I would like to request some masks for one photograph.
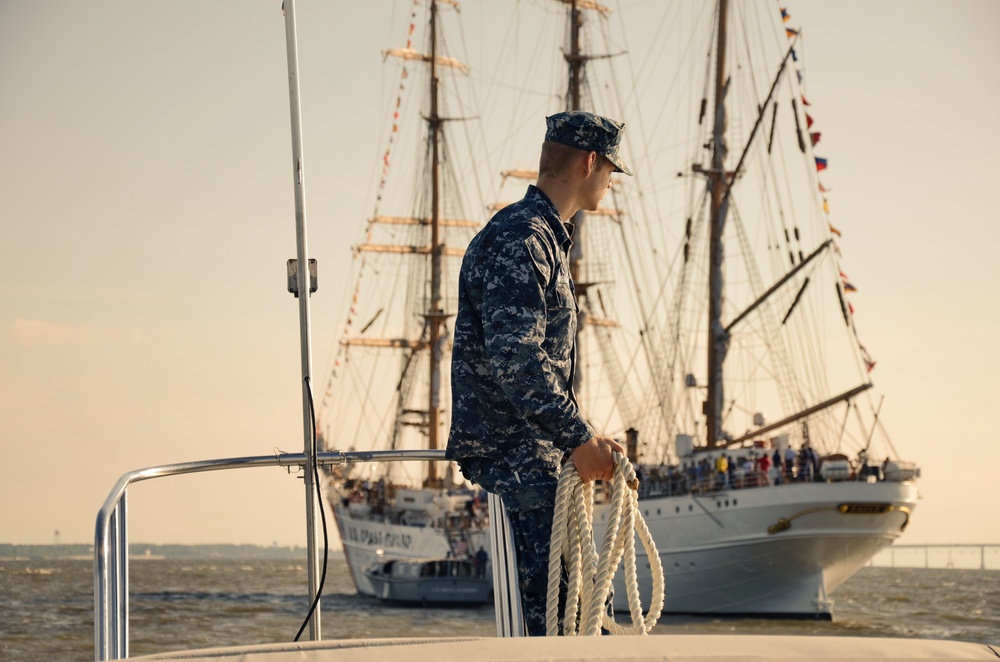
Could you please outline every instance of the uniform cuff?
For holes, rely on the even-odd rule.
[[[570,453],[597,434],[590,424],[581,419],[573,427],[568,433],[556,446],[565,453]]]

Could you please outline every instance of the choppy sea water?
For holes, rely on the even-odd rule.
[[[138,560],[130,563],[130,655],[227,645],[291,641],[307,611],[305,564],[285,561],[209,560]],[[1000,570],[866,567],[836,591],[834,622],[680,617],[665,616],[656,627],[654,634],[796,634],[935,638],[1000,645]],[[9,662],[44,660],[93,660],[93,564],[84,560],[0,561],[0,659]],[[331,560],[323,601],[322,626],[325,639],[412,636],[495,636],[493,607],[433,609],[390,607],[354,593],[343,560]]]

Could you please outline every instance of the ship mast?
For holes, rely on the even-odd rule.
[[[791,424],[843,401],[848,400],[872,386],[870,381],[766,426],[761,427],[734,439],[723,430],[724,393],[723,386],[723,364],[728,350],[731,329],[832,244],[832,240],[826,241],[805,258],[800,255],[800,264],[780,279],[728,324],[723,324],[724,284],[724,247],[723,238],[732,184],[742,172],[752,144],[762,125],[766,108],[771,104],[783,73],[794,54],[794,41],[789,47],[775,76],[765,102],[758,107],[758,115],[736,165],[730,173],[725,170],[725,160],[728,152],[726,99],[729,83],[725,68],[729,1],[719,0],[715,81],[715,107],[712,146],[712,166],[707,172],[710,182],[709,294],[707,360],[707,394],[703,409],[706,419],[706,446],[710,449],[736,445],[754,436]]]
[[[564,58],[567,62],[569,71],[567,97],[567,111],[582,110],[581,91],[587,57],[581,53],[580,34],[584,17],[577,0],[571,0],[570,17],[570,42],[568,52],[564,52]],[[574,227],[573,240],[570,257],[570,274],[576,289],[577,297],[582,300],[586,297],[586,285],[582,280],[582,266],[584,259],[584,245],[586,213],[578,210],[571,219]],[[577,331],[577,356],[583,356],[582,345],[585,339],[586,314],[579,315]],[[584,382],[584,369],[578,360],[574,376],[574,390],[579,400]]]
[[[399,396],[392,442],[394,448],[402,426],[414,426],[427,431],[427,449],[435,450],[441,447],[443,372],[444,356],[449,334],[444,326],[450,314],[445,311],[443,264],[445,259],[464,255],[464,249],[446,247],[446,228],[479,228],[479,221],[442,217],[443,124],[449,119],[440,115],[440,72],[442,67],[450,67],[468,74],[468,66],[451,57],[439,54],[438,31],[439,10],[441,2],[457,6],[456,0],[431,0],[429,4],[429,53],[418,52],[410,47],[386,50],[384,55],[424,62],[429,66],[429,107],[426,115],[430,178],[430,211],[417,217],[379,215],[372,218],[371,223],[386,226],[419,226],[425,242],[406,245],[395,243],[366,243],[352,247],[355,252],[390,253],[429,259],[430,281],[425,284],[426,303],[421,315],[424,320],[418,337],[377,338],[360,335],[340,340],[343,345],[401,349],[409,353],[397,389]],[[407,398],[402,385],[416,368],[416,359],[425,351],[429,352],[428,379],[429,383],[426,404],[415,409],[406,408]],[[437,487],[440,483],[437,465],[430,460],[423,485]]]
[[[568,105],[567,110],[581,110],[581,91],[583,72],[586,60],[581,54],[580,43],[580,30],[583,20],[583,15],[577,4],[577,0],[573,0],[570,12],[570,50],[564,56],[569,66]]]
[[[715,111],[714,118],[712,164],[710,172],[711,186],[710,218],[709,293],[708,328],[708,372],[707,397],[704,405],[707,427],[707,448],[715,448],[723,436],[722,422],[723,406],[723,363],[728,344],[728,334],[722,321],[724,294],[724,256],[723,233],[728,207],[725,159],[728,150],[726,142],[726,124],[727,120],[725,98],[728,85],[726,78],[726,52],[728,8],[728,0],[719,0],[718,9],[717,46],[715,80]]]
[[[566,99],[566,111],[583,110],[583,93],[587,62],[597,56],[584,53],[582,47],[582,29],[585,18],[584,10],[594,10],[606,15],[610,13],[610,9],[593,0],[558,0],[563,3],[570,5],[569,18],[569,47],[564,53],[564,58],[568,66],[568,81]],[[585,274],[583,269],[586,257],[584,253],[587,212],[580,210],[573,215],[572,222],[574,229],[572,246],[570,256],[570,274],[573,281],[581,312],[578,318],[577,333],[577,356],[584,356],[585,333],[587,325],[614,325],[610,321],[591,317],[587,312],[586,298],[590,284],[584,280]],[[585,383],[585,372],[582,362],[577,361],[574,377],[574,392],[579,403]]]
[[[433,451],[439,447],[439,432],[442,354],[442,340],[441,327],[446,316],[442,306],[442,279],[441,274],[443,246],[440,235],[440,187],[440,139],[442,120],[438,113],[439,80],[437,73],[437,1],[431,0],[430,7],[430,111],[427,119],[431,144],[431,240],[430,245],[431,277],[430,305],[425,315],[429,331],[429,342],[430,358],[429,363],[430,379],[428,393],[428,448]],[[433,486],[438,482],[437,466],[432,460],[428,465],[426,484]]]

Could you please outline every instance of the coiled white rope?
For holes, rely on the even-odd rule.
[[[594,483],[583,483],[572,462],[563,464],[559,478],[550,543],[546,620],[547,636],[558,636],[561,622],[564,636],[598,636],[602,627],[613,634],[644,635],[649,633],[659,618],[664,604],[664,579],[662,565],[655,544],[639,511],[638,500],[638,480],[630,461],[621,453],[613,453],[615,468],[607,527],[599,555],[596,549],[593,528]],[[623,558],[625,581],[632,626],[619,625],[605,610],[614,574]],[[638,534],[649,560],[653,581],[650,609],[644,618],[638,588],[636,569],[635,537],[634,532]],[[558,597],[563,560],[569,575],[566,602],[561,621],[558,613]]]

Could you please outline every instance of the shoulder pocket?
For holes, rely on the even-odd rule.
[[[524,242],[528,254],[539,277],[539,282],[544,285],[548,283],[553,273],[552,259],[542,242],[537,236],[532,235],[525,239]]]

